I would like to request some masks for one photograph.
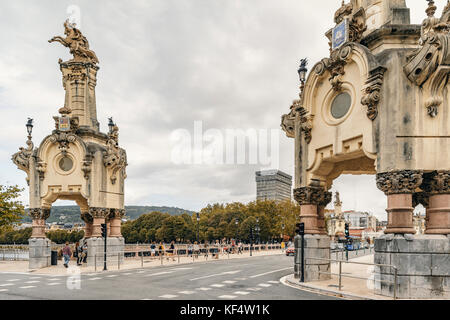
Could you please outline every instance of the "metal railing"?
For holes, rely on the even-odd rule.
[[[305,258],[305,260],[314,260],[332,262],[339,264],[339,273],[325,272],[318,272],[322,274],[327,274],[333,276],[333,275],[338,277],[338,285],[339,291],[342,291],[342,277],[364,280],[368,281],[373,279],[362,277],[349,275],[342,272],[342,268],[343,264],[367,265],[368,266],[391,268],[393,269],[394,278],[394,282],[379,280],[373,278],[374,284],[374,288],[376,287],[375,282],[391,284],[393,285],[393,297],[395,301],[397,299],[398,287],[398,269],[396,266],[383,264],[368,263],[343,260],[339,260],[320,258]],[[392,274],[392,272],[389,273]]]
[[[24,261],[29,260],[29,252],[28,250],[18,249],[0,249],[0,260],[3,261]]]

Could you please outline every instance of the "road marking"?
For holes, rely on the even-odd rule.
[[[0,292],[7,292],[9,290],[7,289],[0,289]]]
[[[215,274],[207,276],[200,277],[198,278],[190,279],[190,281],[195,281],[197,280],[209,278],[219,276],[226,275],[230,275],[235,274],[241,272],[241,270],[235,270],[237,271],[222,272],[224,273]]]
[[[279,281],[275,281],[271,280],[273,281],[268,281],[268,283],[277,284],[281,283]]]
[[[240,281],[244,281],[248,279],[244,277],[242,278],[236,278],[236,280]]]
[[[23,286],[25,287],[20,287],[20,289],[25,289],[36,288],[36,286]]]
[[[113,278],[119,276],[117,275],[108,275],[105,277],[109,278]]]
[[[271,284],[261,283],[263,284],[259,284],[258,286],[265,287],[271,287]]]
[[[38,283],[41,281],[28,281],[23,283],[27,284],[31,284]]]
[[[11,282],[19,281],[22,279],[12,279],[8,280],[5,280]]]
[[[172,299],[178,297],[177,295],[172,295],[169,294],[161,296],[158,298],[168,299]]]
[[[241,291],[236,291],[238,292],[234,292],[234,294],[241,295],[246,295],[251,294],[249,292]]]
[[[223,284],[214,284],[209,286],[219,288],[226,286]]]
[[[288,267],[288,268],[281,269],[268,272],[256,275],[250,276],[250,278],[255,278],[270,274],[278,272],[287,270],[291,270],[293,269],[292,267]]]
[[[147,275],[144,277],[149,277],[161,275],[170,274],[174,272],[172,271],[164,271],[166,272],[161,272]]]
[[[12,286],[15,284],[3,284],[1,285],[0,286],[1,287]]]
[[[204,291],[208,291],[212,289],[210,288],[197,288],[196,290]]]
[[[32,277],[28,279],[34,280],[37,279],[41,279],[41,277]]]
[[[218,297],[220,299],[234,299],[238,296],[228,295],[223,295]]]
[[[131,275],[133,273],[124,273],[124,275]]]
[[[141,274],[146,272],[144,271],[140,271],[136,272],[136,274]]]
[[[178,293],[181,294],[190,295],[195,293],[195,291],[182,291]]]
[[[47,280],[51,281],[58,281],[62,279],[59,278],[54,278],[50,279]]]
[[[170,270],[178,271],[179,270],[180,271],[191,270],[194,268],[174,268],[176,269],[172,269]]]
[[[103,278],[97,277],[95,278],[94,278],[87,279],[92,281],[93,280],[99,280]]]
[[[259,291],[263,289],[261,288],[249,288],[245,290],[254,291]]]
[[[48,283],[50,284],[46,284],[50,286],[61,285],[61,283]]]
[[[226,280],[228,281],[224,281],[221,283],[229,284],[233,284],[237,282],[238,281],[234,281]]]

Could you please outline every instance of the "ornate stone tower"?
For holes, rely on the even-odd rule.
[[[124,214],[124,182],[126,175],[127,158],[125,150],[121,149],[118,142],[118,127],[109,119],[109,134],[100,133],[97,118],[95,90],[97,80],[98,60],[94,52],[89,49],[88,41],[76,27],[67,22],[64,24],[66,38],[55,37],[48,42],[58,42],[69,48],[74,58],[66,62],[58,61],[63,77],[63,86],[66,92],[64,107],[59,109],[60,116],[55,116],[55,130],[41,142],[38,148],[34,148],[30,132],[27,149],[22,149],[13,156],[13,161],[19,168],[27,173],[30,195],[30,214],[33,219],[33,230],[30,242],[30,269],[49,266],[50,244],[45,235],[45,220],[50,216],[52,204],[58,199],[75,201],[80,206],[81,216],[85,223],[85,236],[89,249],[88,263],[92,264],[94,255],[103,252],[101,237],[101,224],[107,222],[110,252],[123,252],[124,240],[121,235],[121,219]]]
[[[329,253],[323,252],[328,241],[323,232],[324,209],[331,200],[330,190],[334,180],[342,174],[376,174],[377,186],[386,194],[388,223],[384,236],[375,241],[375,263],[393,265],[398,268],[398,296],[406,298],[439,297],[450,297],[450,269],[447,262],[450,257],[450,105],[449,95],[450,83],[450,2],[446,6],[441,17],[434,17],[437,9],[433,0],[428,0],[427,16],[422,25],[411,25],[409,11],[404,0],[351,0],[348,4],[343,1],[334,18],[335,26],[326,33],[330,46],[330,55],[316,63],[307,79],[304,59],[299,70],[301,85],[300,99],[294,101],[289,114],[282,116],[282,126],[288,137],[295,138],[295,198],[301,207],[301,221],[305,223],[306,245],[317,258],[329,258]],[[326,280],[329,264],[308,259],[306,271],[306,280]],[[419,203],[426,207],[426,236],[414,235],[413,210]],[[380,268],[379,277],[382,282],[378,289],[379,294],[392,296],[394,291],[393,268]]]

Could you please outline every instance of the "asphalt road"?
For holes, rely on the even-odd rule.
[[[286,286],[280,283],[279,279],[293,272],[293,258],[282,255],[225,260],[175,266],[159,267],[80,275],[76,273],[76,269],[67,269],[74,274],[59,276],[54,276],[23,273],[0,273],[0,300],[34,299],[117,300],[249,300],[327,300],[336,298],[319,295]]]

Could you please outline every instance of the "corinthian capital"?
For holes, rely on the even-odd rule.
[[[105,208],[90,208],[89,211],[89,215],[93,217],[91,218],[96,218],[100,219],[105,218],[107,217],[109,213],[109,209]]]
[[[45,220],[49,218],[50,216],[51,209],[32,208],[30,208],[29,213],[29,214],[32,219],[39,220]]]
[[[324,206],[328,205],[331,201],[332,197],[331,193],[326,191],[320,187],[303,187],[294,190],[294,197],[297,202],[301,205],[311,205],[309,204]]]
[[[424,182],[422,188],[430,194],[450,194],[450,171],[437,171],[432,173],[424,174]]]
[[[396,194],[410,194],[415,193],[416,189],[420,187],[423,181],[423,171],[403,170],[401,171],[397,171],[382,173],[377,174],[377,187],[387,195]]]

